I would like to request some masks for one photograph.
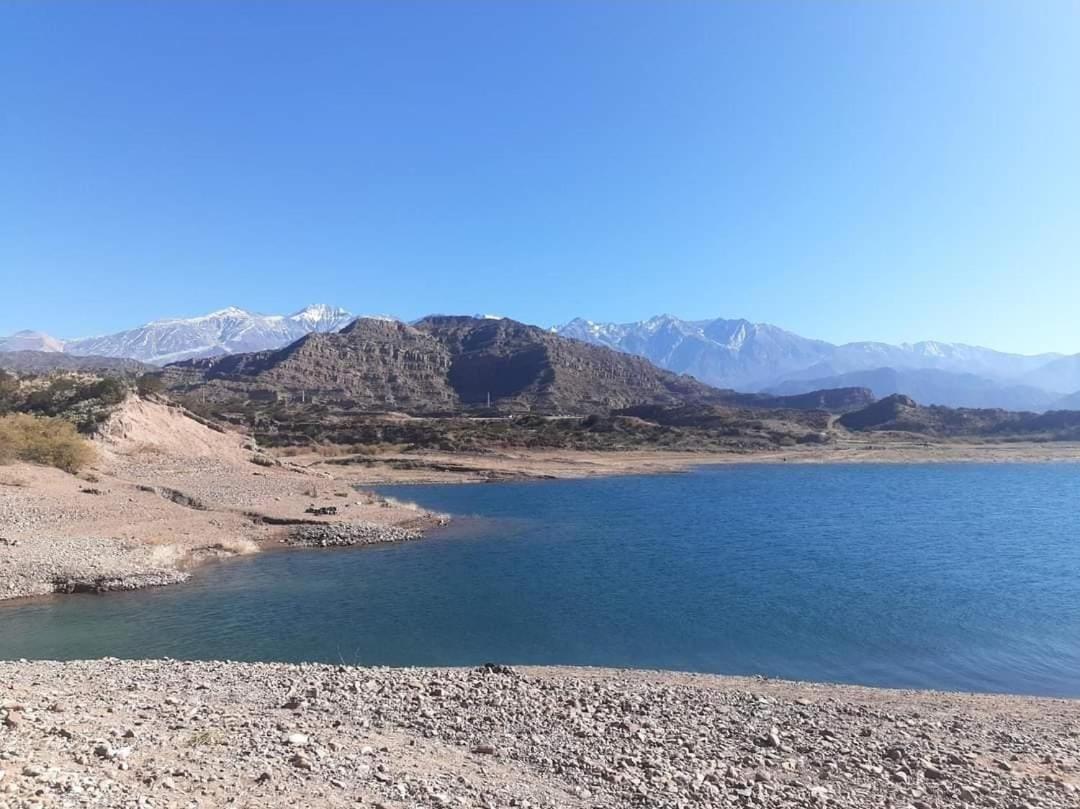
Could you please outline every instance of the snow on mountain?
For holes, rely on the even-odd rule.
[[[724,319],[688,321],[667,314],[634,323],[601,323],[578,318],[554,329],[559,334],[646,357],[659,366],[676,372],[689,374],[717,387],[748,391],[774,389],[786,382],[836,379],[863,372],[894,369],[900,382],[950,399],[950,403],[971,402],[1002,406],[1023,402],[1034,406],[1054,399],[1047,392],[1060,394],[1080,389],[1080,359],[1053,354],[1029,356],[1001,352],[981,347],[930,341],[896,345],[877,342],[858,342],[841,345],[808,339],[771,325]],[[960,378],[932,377],[907,372],[933,371],[956,375]]]
[[[313,304],[285,318],[311,332],[326,332],[337,331],[356,317],[342,308],[329,306],[324,304]]]
[[[350,323],[355,317],[344,309],[316,304],[289,315],[261,315],[233,306],[193,318],[171,318],[152,321],[137,328],[108,335],[68,341],[64,347],[67,352],[73,354],[131,358],[154,364],[166,364],[174,361],[277,348],[286,345],[309,333],[335,331]]]
[[[670,315],[661,315],[636,323],[620,324],[591,322],[580,318],[555,329],[559,334],[646,357],[661,367],[695,376],[701,380],[719,387],[755,392],[788,373],[795,372],[827,360],[832,345],[807,339],[767,324],[755,324],[745,320],[723,320],[686,321]]]
[[[25,351],[39,351],[53,353],[64,352],[64,342],[45,333],[29,330],[23,330],[6,337],[0,337],[0,351],[4,352]]]

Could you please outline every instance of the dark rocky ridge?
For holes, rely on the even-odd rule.
[[[870,389],[863,387],[845,387],[841,388],[814,390],[810,392],[790,395],[773,395],[762,393],[741,393],[734,391],[723,391],[723,401],[726,405],[738,407],[766,409],[803,410],[818,410],[835,413],[843,413],[861,409],[875,402],[875,396]]]
[[[170,388],[188,393],[197,391],[202,397],[214,400],[249,399],[272,401],[283,399],[332,401],[359,410],[398,410],[410,412],[451,411],[460,407],[460,400],[448,381],[451,358],[445,347],[428,334],[397,321],[358,319],[337,333],[312,333],[281,349],[182,362],[167,367],[164,380]]]
[[[1080,440],[1080,411],[1053,411],[1042,414],[991,409],[950,408],[941,406],[921,406],[908,396],[897,394],[876,402],[861,410],[845,414],[838,419],[839,424],[848,430],[876,432],[911,432],[939,438],[958,437],[977,437],[992,438],[1015,437],[1038,438],[1046,440]]]
[[[691,400],[706,401],[718,395],[716,390],[690,377],[663,371],[645,359],[555,335],[548,331],[507,319],[482,319],[452,316],[430,316],[415,325],[446,347],[452,358],[448,379],[464,405],[484,405],[489,392],[493,402],[501,402],[524,409],[555,413],[596,413],[643,403],[673,403]]]

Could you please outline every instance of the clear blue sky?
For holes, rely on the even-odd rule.
[[[0,334],[31,326],[66,337],[115,330],[159,316],[195,314],[233,304],[261,311],[284,311],[317,301],[410,318],[430,312],[494,312],[545,325],[578,316],[628,321],[667,311],[686,317],[748,317],[826,339],[957,340],[1022,351],[1080,351],[1080,4],[1073,2],[554,2],[60,2],[7,0],[0,10]]]

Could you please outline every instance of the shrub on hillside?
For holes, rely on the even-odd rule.
[[[73,474],[94,460],[95,453],[91,444],[79,434],[71,423],[58,418],[35,416],[24,414],[15,414],[0,417],[0,463],[9,463],[18,460],[52,466]]]
[[[19,387],[18,379],[12,375],[0,370],[0,415],[15,409]]]
[[[137,377],[136,386],[139,396],[146,397],[156,394],[160,394],[164,389],[164,384],[160,373],[147,373]]]

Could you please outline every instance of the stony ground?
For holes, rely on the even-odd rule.
[[[102,661],[0,663],[0,808],[101,806],[118,807],[666,807],[993,807],[1016,809],[1080,807],[1080,702],[879,690],[676,674],[577,669],[379,669],[261,664]]]

